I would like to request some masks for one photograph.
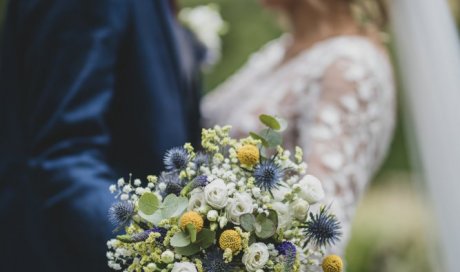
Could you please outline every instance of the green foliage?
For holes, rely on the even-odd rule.
[[[145,220],[157,226],[162,220],[171,218],[178,217],[184,212],[187,207],[188,203],[188,199],[185,197],[178,197],[173,194],[169,194],[163,201],[159,206],[154,213],[149,215],[139,210],[139,216]]]
[[[190,237],[190,240],[192,243],[196,242],[197,236],[197,231],[194,225],[190,223],[186,225],[186,230]]]
[[[184,232],[178,232],[171,238],[170,242],[173,247],[184,247],[188,246],[191,242],[190,236],[188,235]]]
[[[196,233],[196,229],[190,224],[194,229],[189,229],[187,224],[187,229],[188,235],[186,232],[181,232],[177,233],[172,237],[171,242],[171,246],[175,247],[176,253],[186,256],[190,256],[197,253],[202,249],[206,249],[211,246],[214,242],[216,236],[215,232],[208,229],[203,229],[198,233]],[[193,240],[191,235],[189,234],[194,232],[195,240]]]
[[[260,121],[268,127],[264,129],[259,133],[251,132],[249,133],[251,137],[255,139],[260,140],[264,148],[274,148],[280,145],[282,145],[283,139],[280,131],[284,130],[287,126],[287,122],[280,118],[264,114],[259,116]]]
[[[277,118],[274,117],[269,115],[263,114],[259,116],[259,120],[265,125],[269,128],[273,129],[274,130],[280,130],[281,128],[281,126],[277,119]]]
[[[271,237],[275,234],[277,227],[277,220],[278,222],[277,216],[273,216],[271,212],[268,217],[264,214],[259,214],[256,218],[253,214],[247,213],[249,214],[244,214],[240,216],[240,222],[243,229],[248,232],[254,233],[258,237],[262,239],[267,239]]]
[[[148,192],[142,195],[139,200],[139,210],[145,214],[148,215],[152,215],[159,207],[160,202],[158,198],[155,194]]]
[[[240,222],[241,226],[245,231],[249,232],[253,232],[256,221],[256,219],[254,215],[250,213],[248,213],[240,216]]]

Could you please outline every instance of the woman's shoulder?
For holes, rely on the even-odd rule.
[[[337,62],[359,65],[369,69],[381,68],[390,69],[390,61],[389,56],[384,46],[379,45],[370,38],[363,36],[353,36],[342,36],[334,37],[319,43],[312,48],[309,56],[312,61],[318,61],[323,62],[327,67]]]
[[[337,36],[318,43],[310,49],[305,59],[301,65],[306,65],[309,74],[316,78],[321,78],[326,75],[332,70],[336,72],[341,70],[345,78],[352,80],[357,80],[362,77],[367,77],[371,76],[382,81],[392,81],[393,71],[389,56],[384,47],[377,44],[370,38],[363,36]]]

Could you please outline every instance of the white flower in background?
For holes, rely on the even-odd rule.
[[[290,208],[293,216],[297,219],[301,221],[305,220],[308,214],[309,209],[309,205],[310,206],[308,202],[302,199],[298,199],[291,203]]]
[[[251,197],[248,193],[236,193],[232,199],[229,202],[226,209],[228,217],[228,218],[231,222],[235,224],[239,224],[240,222],[240,216],[247,213],[252,213],[253,209],[253,201]]]
[[[173,267],[171,271],[172,272],[197,272],[196,266],[193,263],[189,262],[176,262]]]
[[[321,200],[325,197],[325,193],[322,186],[320,181],[315,177],[311,175],[307,175],[302,179],[300,180],[298,184],[294,186],[300,189],[299,194],[300,197],[305,200],[309,202],[309,204],[314,204]]]
[[[284,199],[287,194],[291,193],[291,189],[285,185],[282,185],[277,188],[273,190],[272,191],[273,197],[275,201],[283,201]]]
[[[268,247],[263,243],[253,243],[246,251],[242,257],[242,261],[248,271],[253,272],[263,268],[269,259],[269,254]]]
[[[228,193],[226,185],[224,181],[220,179],[216,179],[210,183],[205,187],[204,192],[204,196],[207,203],[211,206],[217,209],[221,209],[225,207],[227,205],[228,199]]]
[[[210,4],[208,5],[203,5],[192,8],[185,8],[180,11],[179,15],[179,19],[194,32],[198,40],[206,46],[208,50],[205,62],[205,66],[212,66],[218,62],[221,57],[221,50],[222,44],[220,36],[224,34],[228,28],[227,24],[220,15],[218,6],[214,4]]]
[[[190,198],[187,210],[190,211],[200,211],[206,208],[206,202],[204,199],[204,193],[202,189],[200,188],[195,188],[190,194]]]
[[[281,202],[276,202],[272,204],[272,209],[276,211],[278,216],[278,229],[283,229],[289,226],[292,220],[291,215],[291,213],[288,205]]]

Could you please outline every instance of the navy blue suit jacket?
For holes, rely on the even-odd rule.
[[[0,243],[0,266],[2,271],[106,271],[106,240],[112,236],[113,227],[107,222],[107,211],[114,200],[108,189],[110,184],[131,172],[136,177],[145,178],[146,174],[157,173],[162,167],[162,156],[167,149],[198,138],[198,77],[188,81],[183,78],[178,49],[173,31],[174,17],[166,0],[13,0],[9,3],[0,61],[0,234],[3,238]]]

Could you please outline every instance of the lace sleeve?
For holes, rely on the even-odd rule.
[[[342,59],[330,64],[316,84],[317,100],[316,107],[309,116],[303,116],[306,120],[302,120],[299,129],[300,142],[305,151],[310,172],[321,179],[328,197],[325,204],[331,204],[333,212],[337,214],[343,225],[343,239],[332,252],[342,253],[347,242],[350,232],[351,222],[357,203],[375,171],[379,166],[384,156],[392,133],[394,114],[392,81],[391,76],[385,78],[363,64]]]

